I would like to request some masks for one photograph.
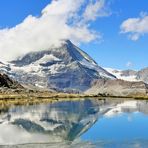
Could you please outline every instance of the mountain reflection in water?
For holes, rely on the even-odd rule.
[[[78,101],[66,101],[46,104],[22,106],[14,106],[4,110],[1,110],[0,117],[0,142],[1,148],[5,148],[9,147],[16,148],[38,148],[55,147],[68,148],[74,147],[89,148],[101,146],[102,147],[106,146],[113,147],[110,145],[117,145],[124,146],[125,143],[114,143],[107,139],[104,141],[100,139],[97,140],[98,132],[101,137],[101,131],[95,129],[96,134],[94,134],[95,138],[91,138],[87,139],[90,130],[94,124],[97,125],[102,118],[108,119],[113,118],[121,114],[126,113],[140,112],[148,115],[148,105],[147,101],[125,101],[113,100],[105,99],[107,100],[87,99]],[[138,144],[140,145],[144,144],[148,146],[148,142],[143,140],[138,141],[136,140],[132,142],[128,141],[128,147],[131,144],[136,146]],[[86,141],[90,139],[90,142]],[[93,139],[97,139],[96,141]]]
[[[1,123],[0,128],[1,133],[0,134],[0,143],[3,144],[10,144],[31,143],[54,142],[62,142],[63,140],[68,141],[72,141],[76,138],[79,137],[95,123],[99,115],[99,114],[104,111],[100,111],[99,105],[103,104],[103,102],[100,102],[87,100],[85,101],[77,101],[59,102],[51,104],[46,104],[27,106],[21,106],[13,107],[9,108],[7,112],[1,113],[0,120]]]

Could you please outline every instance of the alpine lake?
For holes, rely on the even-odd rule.
[[[87,98],[71,100],[41,103],[40,104],[10,105],[6,107],[0,105],[0,148],[148,148],[148,101],[144,100],[133,100],[116,98],[116,99],[105,98],[101,99]]]

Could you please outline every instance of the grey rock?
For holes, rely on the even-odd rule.
[[[8,75],[4,74],[0,74],[0,87],[3,87],[13,89],[22,88],[20,89],[24,88],[17,82],[8,77]]]
[[[141,81],[139,82],[130,82],[122,80],[107,80],[103,79],[105,80],[98,80],[93,83],[91,88],[86,91],[85,93],[88,94],[92,94],[96,93],[97,94],[102,94],[100,95],[104,94],[105,96],[109,95],[107,96],[144,96],[148,95],[148,84],[145,83]]]

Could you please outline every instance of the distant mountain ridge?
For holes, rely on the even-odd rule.
[[[105,68],[106,70],[114,75],[119,79],[125,80],[128,81],[142,81],[148,84],[148,67],[143,69],[142,69],[138,71],[132,70],[118,70],[110,68]]]

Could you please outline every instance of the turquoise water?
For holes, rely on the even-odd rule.
[[[85,100],[73,101],[68,101],[58,102],[50,104],[29,105],[23,106],[12,106],[6,109],[0,109],[0,148],[45,148],[49,147],[54,148],[58,147],[63,148],[86,148],[111,147],[131,148],[148,147],[148,101],[123,100],[117,99],[112,100],[108,99],[103,100],[89,99],[83,99]]]

